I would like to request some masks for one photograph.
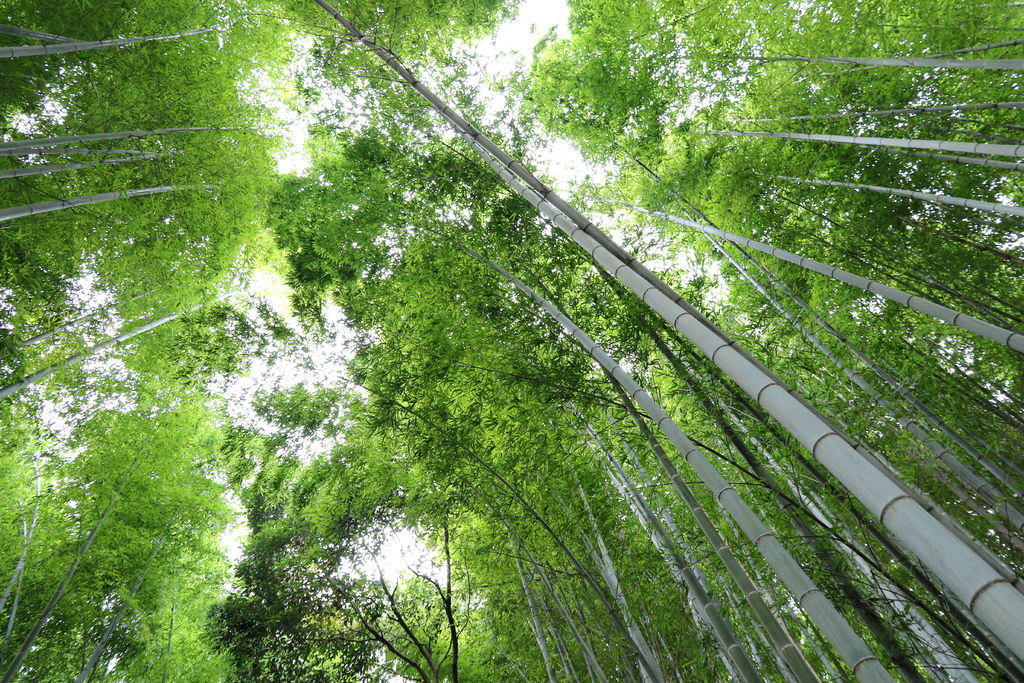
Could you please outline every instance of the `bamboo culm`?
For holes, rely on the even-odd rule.
[[[62,54],[90,50],[118,48],[144,42],[172,40],[213,31],[215,28],[200,28],[163,36],[150,36],[94,41],[79,41],[42,45],[29,45],[10,47],[0,47],[0,59],[7,59]]]
[[[0,34],[22,37],[26,37],[44,41],[74,43],[75,39],[54,34],[26,29],[19,27],[10,25],[0,24]]]
[[[14,178],[48,174],[72,170],[90,168],[102,165],[116,164],[144,160],[151,160],[166,157],[167,153],[145,153],[132,156],[100,160],[92,162],[79,162],[67,164],[52,164],[28,166],[0,171],[0,179],[7,178]]]
[[[543,308],[547,314],[554,318],[624,391],[648,413],[712,492],[718,502],[736,521],[742,530],[791,591],[796,601],[824,632],[859,680],[868,681],[892,681],[890,676],[860,638],[761,520],[661,408],[645,391],[586,334],[549,302],[506,270],[470,250],[465,250],[500,274]],[[682,483],[676,471],[673,481]]]
[[[820,413],[763,366],[652,273],[635,260],[594,225],[444,103],[406,69],[391,52],[370,40],[326,0],[315,1],[357,40],[369,48],[434,107],[471,146],[526,200],[562,229],[602,267],[615,274],[617,278],[736,381],[742,389],[764,407],[876,517],[930,569],[962,602],[1000,637],[1011,651],[1024,656],[1024,595],[991,568],[988,563],[893,482],[875,464],[857,451],[853,441],[823,418]],[[877,668],[889,680],[880,664]]]
[[[165,186],[101,193],[70,198],[41,202],[4,209],[0,209],[0,222],[60,210],[120,199],[159,194],[164,193],[199,189],[216,190],[218,186],[206,185],[199,186]]]
[[[140,138],[188,132],[194,132],[224,130],[234,130],[234,128],[222,128],[206,126],[184,127],[147,130],[140,130],[87,134],[46,138],[30,138],[0,142],[0,155],[7,156],[6,152],[15,152],[19,155],[24,154],[43,153],[41,150],[67,144],[76,144],[89,142]],[[80,150],[74,153],[82,153]]]
[[[836,144],[849,144],[871,146],[886,146],[940,152],[952,152],[972,154],[987,154],[999,156],[1024,157],[1024,145],[1019,145],[965,142],[942,140],[864,136],[851,136],[781,132],[751,131],[706,131],[710,135],[741,137],[767,137]]]
[[[870,293],[930,315],[961,328],[1024,353],[1024,334],[1002,328],[920,297],[911,295],[878,282],[752,239],[746,238],[694,221],[662,212],[654,212],[635,206],[629,205],[633,210],[662,218],[767,254],[851,285]]]
[[[1014,216],[1024,217],[1024,207],[1018,207],[997,203],[958,197],[865,184],[801,178],[786,176],[774,176],[781,180],[821,186],[838,187],[859,190],[868,190],[892,196],[899,196],[926,201],[945,204]]]
[[[1016,59],[980,59],[974,60],[916,57],[872,58],[867,57],[774,57],[768,61],[788,61],[795,62],[849,64],[882,67],[893,66],[904,67],[949,68],[962,69],[993,69],[1016,70],[1024,69],[1024,60]]]
[[[739,120],[740,123],[746,123],[775,122],[789,120],[839,119],[907,114],[915,114],[933,112],[964,111],[1024,108],[1024,101],[1007,101],[1009,102],[963,104],[902,108],[897,109],[857,111],[846,113],[811,115],[802,115],[786,117],[743,119]]]
[[[184,311],[179,311],[123,333],[72,356],[57,364],[31,374],[22,380],[0,388],[0,400],[39,382],[47,378],[59,370],[70,367],[82,362],[98,351],[106,349],[116,345],[121,342],[149,331],[201,307],[197,306]]]

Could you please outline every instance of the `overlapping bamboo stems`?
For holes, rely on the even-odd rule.
[[[768,137],[806,141],[823,142],[835,144],[850,144],[866,146],[877,146],[916,149],[937,152],[953,152],[971,154],[986,154],[999,156],[1024,157],[1024,145],[980,143],[925,139],[899,138],[868,136],[851,136],[824,134],[812,134],[788,132],[750,131],[706,131],[710,135],[716,135],[738,137]]]
[[[901,587],[902,601],[912,603],[929,614],[930,618],[969,652],[995,669],[1009,671],[1024,678],[1024,665],[1014,657],[1003,652],[976,618],[964,605],[951,601],[900,545],[895,544],[890,537],[871,520],[867,518],[854,506],[848,508],[858,525],[869,533],[925,590],[941,606],[942,612],[933,609],[912,592]],[[717,374],[716,369],[705,367],[704,374],[710,374],[742,409],[745,414],[760,423],[780,446],[788,447],[788,441],[777,429],[760,407],[751,403],[748,398]],[[815,483],[825,489],[835,498],[842,498],[843,492],[831,482],[819,464],[808,460],[797,449],[794,453],[813,478]],[[721,404],[723,409],[763,453],[768,453],[768,448],[749,432],[728,406]],[[684,369],[678,357],[669,351],[667,357],[681,377],[698,375]],[[943,511],[921,494],[922,505],[930,511],[943,515]],[[875,572],[886,576],[895,583],[895,579],[882,564],[874,564]],[[844,534],[832,539],[840,545],[846,545],[852,550],[851,540]],[[991,557],[991,553],[983,546],[978,546],[979,554]],[[694,352],[689,352],[694,362],[702,362]],[[944,616],[944,612],[958,617],[954,619]],[[960,628],[968,628],[966,637]],[[858,552],[859,557],[866,560],[866,556]],[[873,456],[865,451],[867,458]],[[965,493],[962,498],[969,500]],[[952,525],[954,532],[959,529]]]
[[[912,276],[929,287],[933,287],[962,300],[998,321],[1000,326],[1010,328],[1014,325],[1009,320],[1019,323],[1024,323],[1024,318],[1011,311],[1017,308],[993,292],[988,291],[983,294],[1004,307],[998,309],[937,280],[926,273],[900,253],[894,252],[880,245],[868,235],[860,234],[861,239],[879,257],[870,260],[859,254],[829,243],[812,234],[811,237],[828,248],[835,250],[856,261],[885,273],[902,287],[906,287],[922,298],[930,297],[924,291],[910,283],[906,276]],[[839,228],[851,228],[850,224],[837,221],[827,215],[791,198],[780,194],[781,199]],[[945,276],[970,288],[976,287],[957,272],[944,274]],[[896,271],[893,264],[900,264],[907,272],[903,273]]]
[[[64,574],[61,581],[54,590],[39,616],[23,640],[19,650],[10,663],[0,683],[9,683],[18,675],[22,662],[32,649],[39,634],[52,617],[53,611],[62,597],[69,583],[74,576],[82,560],[88,552],[101,528],[118,503],[123,485],[134,471],[140,459],[143,450],[149,442],[149,437],[135,456],[116,487],[110,499],[76,553],[72,562]]]
[[[961,613],[964,624],[971,624],[972,631],[969,639],[964,639],[948,620],[926,606],[912,593],[906,592],[903,599],[915,603],[920,609],[927,609],[933,618],[949,633],[975,655],[984,660],[989,656],[996,658],[1005,670],[1020,671],[1024,676],[1024,667],[1017,660],[1005,657],[977,622],[973,614],[948,601],[931,579],[922,573],[916,563],[909,559],[903,549],[893,544],[887,536],[852,506],[850,510],[859,522],[893,557],[897,559],[936,600],[952,613]],[[993,565],[1010,581],[1020,584],[1020,580],[984,547],[977,544],[937,506],[919,491],[914,491],[900,482],[907,492],[916,496],[923,507],[936,516],[964,541],[975,546],[979,554],[989,558]],[[787,442],[771,422],[767,421],[759,406],[751,404],[744,394],[735,390],[729,382],[723,382],[714,371],[710,374],[719,380],[728,393],[770,432],[781,446]],[[662,354],[674,368],[678,376],[684,379],[697,376],[683,361],[666,346],[657,331],[648,328],[649,334]],[[833,486],[816,463],[809,461],[796,451],[798,458],[821,485],[829,488]],[[753,470],[770,484],[772,479],[753,458],[745,455]],[[731,415],[734,423],[740,427],[764,453],[768,453],[732,414],[728,407],[720,404],[721,408]],[[780,505],[785,509],[793,507],[792,500],[782,493],[784,500]],[[859,449],[870,459],[877,459],[877,456],[858,445]],[[745,449],[742,440],[735,443],[743,455]],[[977,643],[983,643],[988,652],[978,649]],[[693,393],[699,398],[705,395],[698,390]],[[832,490],[833,495],[841,497],[841,491]],[[729,434],[730,430],[723,426],[723,433]],[[1010,540],[1017,540],[1015,536],[1009,535]]]
[[[557,683],[554,672],[551,667],[550,652],[545,636],[540,614],[525,574],[521,560],[515,555],[514,560],[531,617],[530,626],[535,637],[549,683]]]
[[[695,571],[696,566],[691,560],[680,557],[675,549],[679,543],[667,531],[647,504],[643,495],[629,479],[614,456],[598,442],[598,447],[615,467],[617,475],[611,477],[614,484],[618,487],[640,521],[648,530],[656,547],[666,558],[670,570],[686,587],[700,619],[709,626],[723,652],[728,654],[737,667],[737,674],[745,680],[760,680],[749,661],[749,655],[739,641],[731,624],[721,610],[720,602],[710,595]],[[749,601],[760,599],[760,593],[752,597],[750,591],[758,592],[735,559],[694,496],[683,500],[695,515],[699,525],[730,574],[737,570],[746,578],[749,585],[739,584],[742,591]],[[588,423],[584,422],[592,439],[597,436]],[[811,670],[810,677],[801,680],[818,680]],[[796,649],[791,640],[784,634],[783,639]],[[774,645],[778,649],[785,647],[783,643]],[[764,613],[758,613],[755,608],[755,613],[760,619]],[[774,616],[768,611],[769,618],[774,622]],[[809,670],[805,662],[803,670]]]
[[[818,677],[795,644],[792,638],[767,605],[760,590],[740,564],[699,504],[695,516],[701,529],[722,561],[728,573],[753,611],[769,645],[788,667],[793,677],[799,681],[819,681]],[[692,572],[688,565],[693,564],[692,559],[685,559],[675,550],[679,531],[674,528],[671,536],[653,510],[642,492],[625,470],[612,451],[601,444],[600,438],[590,425],[585,424],[592,440],[596,440],[610,467],[609,474],[612,481],[648,530],[656,546],[677,574],[688,580],[685,572]],[[623,448],[642,474],[642,467],[629,445],[624,440]],[[670,513],[666,510],[666,526],[675,527],[674,521],[670,521]],[[691,493],[683,502],[692,502],[698,500]],[[659,460],[667,460],[662,451]],[[691,581],[698,581],[695,573]],[[699,581],[697,585],[706,593]],[[625,403],[628,410],[632,403]]]
[[[863,363],[889,387],[909,404],[921,417],[943,433],[974,458],[999,481],[1012,488],[1018,484],[1004,469],[1017,469],[1012,463],[996,463],[970,443],[886,370],[876,363],[833,326],[814,311],[782,281],[776,277],[755,258],[738,245],[734,246],[746,260],[756,266],[769,280],[776,287],[803,311],[811,316],[813,320],[841,343],[859,360]],[[987,450],[993,450],[986,444],[982,442],[978,444]],[[921,436],[915,430],[911,430],[921,440]],[[998,506],[1001,502],[989,501]]]
[[[633,646],[627,629],[615,606],[604,594],[599,583],[571,549],[567,545],[563,539],[548,523],[545,519],[526,499],[514,485],[468,447],[464,449],[471,459],[484,469],[488,474],[505,487],[518,502],[541,526],[573,566],[587,587],[597,599],[608,615],[614,628],[630,646]],[[416,411],[397,402],[392,403],[427,424],[434,425],[431,421]],[[646,671],[655,679],[659,678],[657,671]],[[646,661],[640,657],[640,663],[646,667]]]
[[[676,374],[686,385],[691,394],[702,404],[705,412],[712,418],[727,441],[749,466],[759,482],[767,486],[791,525],[813,554],[822,556],[850,604],[868,627],[874,637],[900,671],[902,678],[909,681],[921,680],[909,655],[887,625],[881,620],[847,575],[830,546],[823,549],[818,543],[818,538],[803,517],[812,514],[796,503],[801,498],[791,485],[784,487],[747,446],[737,432],[737,428],[750,438],[745,427],[726,407],[714,400],[696,384],[694,369],[670,351],[660,334],[652,329],[649,333],[662,355],[668,360]],[[768,456],[769,464],[775,465],[774,459]]]
[[[97,644],[76,679],[74,683],[86,683],[96,665],[127,610],[129,603],[141,586],[155,558],[164,542],[166,535],[160,537],[154,546],[147,563],[130,588],[129,592],[121,601],[115,613]]]
[[[201,28],[188,30],[173,34],[157,36],[149,36],[93,41],[66,41],[42,45],[28,45],[9,47],[0,47],[0,59],[7,59],[70,53],[91,50],[98,50],[125,47],[138,43],[179,39],[184,37],[206,33],[214,30],[214,28]]]
[[[325,0],[314,1],[420,94],[516,191],[556,224],[604,268],[608,270],[736,380],[743,390],[758,401],[906,546],[1015,653],[1024,657],[1024,597],[982,558],[897,485],[875,463],[856,450],[852,441],[829,423],[816,410],[725,335],[670,288],[609,239],[600,230],[449,107],[400,63],[395,55],[366,36]],[[880,672],[888,680],[888,675],[871,655],[860,668]]]
[[[611,595],[618,605],[631,639],[640,657],[647,661],[644,667],[638,667],[643,681],[665,681],[659,662],[645,636],[637,624],[627,600],[598,524],[591,509],[588,498],[581,484],[577,481],[577,489],[591,525],[597,545],[596,550],[585,534],[582,540],[602,576]],[[656,671],[659,675],[655,680],[646,671]]]
[[[857,111],[846,113],[811,115],[803,115],[784,117],[748,119],[740,119],[739,123],[772,122],[795,120],[842,119],[877,116],[885,116],[905,114],[915,114],[934,112],[963,111],[1024,108],[1024,101],[1010,101],[1008,102],[962,104],[901,108],[897,109]]]
[[[980,210],[1005,215],[1024,217],[1024,207],[1019,207],[993,202],[983,201],[953,196],[858,183],[800,178],[788,176],[775,176],[775,178],[787,181],[820,186],[837,187],[859,190],[867,190],[887,195],[905,197],[924,201]]]
[[[941,443],[925,431],[919,423],[906,417],[857,372],[850,367],[817,337],[815,333],[806,327],[754,278],[744,266],[735,260],[719,239],[707,236],[713,245],[761,295],[792,324],[818,352],[825,356],[852,382],[869,396],[905,430],[921,442],[944,463],[967,485],[1009,520],[1018,534],[1024,532],[1024,514],[995,486],[976,473]],[[924,417],[949,435],[952,431],[944,422],[906,391],[886,372],[874,363],[834,328],[807,307],[801,300],[790,293],[790,298],[823,327],[845,345],[847,349],[863,362],[894,390],[909,401]],[[957,442],[1000,480],[1010,485],[1009,475],[957,435]]]
[[[915,296],[854,273],[754,240],[730,233],[715,227],[663,212],[652,211],[633,205],[627,205],[632,210],[666,219],[679,224],[773,256],[807,269],[827,276],[892,301],[933,316],[963,329],[977,334],[1024,353],[1024,334],[1003,328],[920,297]]]
[[[650,396],[586,334],[549,302],[506,270],[468,249],[464,250],[496,271],[542,307],[601,367],[627,395],[646,411],[710,490],[718,502],[735,521],[791,592],[797,602],[825,634],[858,679],[865,681],[892,681],[891,677],[862,640],[767,527],[718,471]],[[666,456],[662,464],[669,463],[670,469],[666,473],[682,497],[683,480]]]

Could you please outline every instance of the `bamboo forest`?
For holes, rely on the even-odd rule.
[[[653,683],[888,681],[975,683],[1024,679],[1024,175],[1024,1],[965,0],[0,0],[0,681],[153,682],[159,681]]]

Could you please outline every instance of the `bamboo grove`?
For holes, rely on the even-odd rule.
[[[1024,163],[1024,10],[1018,2],[679,2],[569,1],[567,28],[532,33],[532,58],[493,76],[508,25],[553,26],[555,8],[496,2],[261,0],[76,3],[0,1],[0,681],[550,681],[1024,681],[1024,194],[1018,176]],[[552,144],[572,144],[599,173],[568,182],[538,172]],[[287,108],[308,125],[305,171],[278,173]]]

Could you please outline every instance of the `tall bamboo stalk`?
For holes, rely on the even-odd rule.
[[[137,197],[179,191],[199,189],[216,190],[218,186],[206,185],[199,186],[165,186],[100,193],[96,194],[42,202],[3,209],[0,209],[0,222],[60,210],[120,199]]]
[[[67,164],[44,164],[10,169],[0,170],[0,179],[24,177],[39,175],[45,175],[59,172],[89,168],[97,166],[156,159],[167,156],[167,153],[145,153],[126,157],[106,159],[90,162],[79,162]]]
[[[199,28],[168,35],[139,37],[93,41],[60,42],[55,44],[37,45],[27,45],[11,47],[0,47],[0,59],[7,59],[70,53],[89,50],[98,50],[124,47],[138,43],[179,39],[183,37],[205,33],[216,29],[213,28]]]
[[[906,197],[920,200],[957,206],[1013,216],[1024,217],[1024,207],[1019,207],[992,202],[976,200],[959,197],[865,184],[801,178],[786,176],[776,176],[777,179],[820,186],[839,187],[858,190],[868,190],[892,196]]]
[[[933,112],[962,111],[1024,108],[1024,101],[1010,101],[1006,102],[944,105],[934,106],[914,107],[883,110],[874,110],[856,111],[847,113],[802,115],[785,117],[746,119],[740,119],[739,123],[772,122],[791,120],[840,119],[876,116],[884,116],[904,114],[915,114]]]
[[[650,215],[660,217],[676,223],[776,257],[804,268],[830,277],[863,290],[929,315],[1024,353],[1024,334],[1002,328],[920,297],[912,295],[870,279],[812,259],[754,240],[730,233],[714,227],[667,213],[652,211],[632,205],[627,205],[633,210]]]
[[[940,152],[952,152],[972,154],[987,154],[1001,156],[1024,157],[1024,145],[980,143],[925,139],[895,138],[868,136],[852,136],[782,132],[750,131],[706,131],[710,135],[741,137],[766,137],[838,144],[850,144],[872,146],[886,146]]]
[[[0,142],[0,155],[13,151],[19,154],[40,153],[40,149],[60,146],[66,144],[76,144],[99,141],[131,139],[180,133],[221,130],[234,130],[234,128],[222,128],[206,126],[186,127],[97,133],[45,138],[30,138]],[[80,149],[74,153],[82,153]]]

